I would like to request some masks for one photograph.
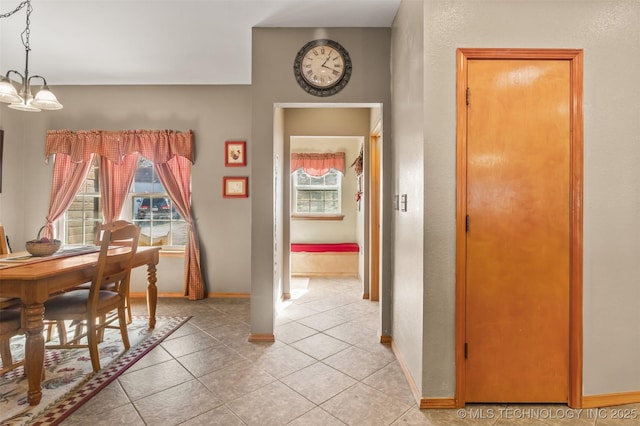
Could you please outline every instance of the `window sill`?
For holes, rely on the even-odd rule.
[[[163,248],[159,251],[160,257],[184,257],[185,251],[184,249],[168,247],[167,248]]]
[[[291,217],[292,220],[312,220],[333,221],[341,221],[344,219],[344,215],[296,215],[292,214]]]

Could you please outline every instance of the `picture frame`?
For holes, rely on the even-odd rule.
[[[242,177],[232,176],[224,176],[223,179],[223,198],[248,198],[248,177],[244,176]]]
[[[225,141],[225,167],[243,167],[247,165],[246,146],[246,141]]]

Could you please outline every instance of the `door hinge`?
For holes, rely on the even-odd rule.
[[[468,106],[470,103],[470,90],[468,87],[466,90],[466,105]]]
[[[469,215],[466,215],[465,222],[465,231],[468,232],[469,230],[470,224],[470,220]]]
[[[465,342],[464,347],[464,358],[467,359],[468,357],[468,343]]]

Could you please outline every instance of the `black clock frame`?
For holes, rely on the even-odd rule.
[[[339,92],[346,86],[350,79],[352,71],[352,63],[348,52],[342,45],[335,41],[328,39],[316,39],[305,44],[298,52],[295,58],[293,66],[294,73],[296,80],[300,87],[308,93],[315,96],[322,97],[331,96]],[[309,83],[303,76],[301,70],[301,64],[305,55],[311,48],[318,46],[329,46],[335,49],[344,59],[344,72],[341,78],[332,85],[324,88],[319,88]]]

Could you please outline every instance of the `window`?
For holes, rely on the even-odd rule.
[[[141,227],[140,245],[184,246],[186,242],[186,223],[174,207],[156,173],[152,162],[140,156],[132,187],[131,200],[131,209],[132,221]]]
[[[97,225],[102,222],[102,208],[99,183],[98,162],[96,159],[91,168],[85,181],[78,191],[74,200],[63,217],[64,223],[63,229],[64,233],[63,238],[64,244],[75,245],[85,245],[94,243],[95,236]]]
[[[341,214],[341,192],[342,174],[333,169],[321,177],[312,176],[306,173],[302,168],[292,174],[293,188],[293,210],[292,214],[296,215],[321,216],[336,216]]]
[[[137,224],[141,229],[139,246],[171,246],[183,248],[186,243],[187,231],[186,223],[181,215],[177,212],[154,170],[152,162],[140,156],[129,199],[125,201],[121,217]],[[65,244],[74,245],[93,244],[97,225],[103,221],[100,191],[99,172],[99,164],[96,160],[73,202],[64,215],[64,232],[63,239]]]

